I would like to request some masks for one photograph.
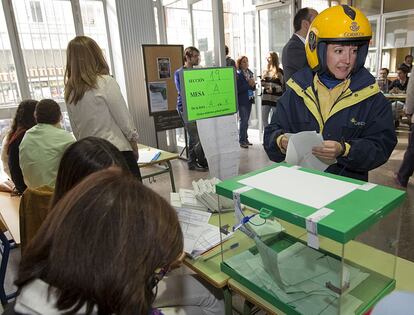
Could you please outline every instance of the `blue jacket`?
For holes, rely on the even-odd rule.
[[[182,105],[181,88],[180,77],[180,73],[183,72],[183,67],[181,67],[175,71],[174,76],[174,80],[177,91],[178,96],[177,97],[177,109],[179,112],[183,112]]]
[[[351,147],[347,156],[338,158],[337,163],[330,166],[326,171],[332,173],[368,181],[368,171],[376,168],[385,163],[391,154],[397,142],[393,121],[391,107],[389,103],[379,90],[374,78],[365,68],[361,68],[358,72],[352,75],[350,86],[339,99],[332,109],[324,124],[316,104],[316,96],[312,89],[314,73],[307,67],[294,74],[287,84],[287,90],[279,100],[270,125],[266,127],[264,135],[264,147],[270,159],[277,162],[283,161],[285,156],[275,142],[278,136],[284,133],[297,133],[303,131],[314,131],[321,132],[325,140],[346,141]]]
[[[255,87],[251,87],[248,83],[245,77],[241,71],[237,70],[236,74],[238,99],[238,106],[248,106],[251,104],[249,100],[249,90],[251,91],[255,90]]]

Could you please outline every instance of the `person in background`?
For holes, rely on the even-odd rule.
[[[67,50],[67,60],[64,78],[65,86],[65,92],[64,96],[72,129],[76,139],[79,140],[89,136],[95,136],[109,141],[121,151],[132,174],[141,180],[141,174],[137,163],[138,159],[138,133],[131,118],[127,105],[123,97],[119,86],[114,78],[109,75],[109,67],[104,57],[102,50],[94,40],[86,36],[77,36],[68,43]]]
[[[118,169],[112,168],[94,173],[83,180],[65,195],[52,209],[33,240],[28,246],[22,258],[16,282],[19,294],[15,302],[3,314],[162,314],[152,306],[156,296],[157,285],[164,274],[183,252],[183,236],[175,210],[161,197],[138,181],[137,178]]]
[[[279,60],[278,56],[276,52],[270,51],[267,57],[267,69],[263,71],[262,76],[261,83],[263,88],[262,101],[262,115],[263,129],[269,124],[269,113],[274,111],[275,109],[278,98],[283,94],[284,88],[284,83],[282,71],[279,67]]]
[[[46,185],[53,188],[55,184],[58,169],[61,157],[68,146],[72,144],[75,140],[71,134],[61,128],[60,123],[62,116],[59,105],[54,100],[48,99],[43,99],[37,103],[34,114],[37,124],[33,127],[26,131],[19,148],[19,153],[20,165],[26,186],[30,188],[36,188]]]
[[[181,93],[181,87],[180,76],[184,69],[190,69],[200,64],[200,53],[198,49],[194,47],[190,46],[184,50],[184,65],[175,71],[174,75],[174,79],[178,95],[177,100],[177,110],[183,121],[186,131],[188,134],[188,154],[187,161],[189,170],[202,171],[207,171],[208,168],[199,138],[196,121],[188,122],[184,116],[183,111],[183,107]]]
[[[407,94],[405,106],[405,112],[407,116],[411,117],[411,122],[410,133],[408,139],[408,145],[401,165],[397,173],[394,174],[395,182],[401,187],[406,188],[409,182],[409,178],[413,175],[414,169],[414,127],[413,129],[414,117],[413,115],[414,111],[414,79],[413,81],[414,67],[411,73],[411,79],[408,83],[407,90]]]
[[[413,56],[411,55],[406,55],[404,59],[404,61],[400,66],[400,68],[405,68],[407,74],[410,73],[411,73],[413,60]]]
[[[301,8],[296,14],[294,18],[294,32],[295,32],[287,43],[283,48],[282,55],[282,62],[284,74],[284,82],[287,82],[295,72],[303,68],[307,65],[307,62],[305,50],[305,39],[308,32],[310,26],[315,17],[319,14],[317,11],[311,8]]]
[[[16,194],[22,194],[26,188],[20,164],[19,149],[21,142],[27,130],[36,125],[34,114],[36,105],[38,101],[29,99],[21,102],[18,107],[12,123],[11,129],[6,135],[3,143],[1,156],[4,169],[14,184],[14,190]]]
[[[236,75],[237,83],[238,103],[239,125],[239,141],[240,147],[244,148],[248,148],[249,145],[253,145],[248,140],[248,123],[250,116],[252,105],[254,98],[255,83],[253,73],[249,68],[249,64],[247,56],[242,56],[237,59],[236,63],[237,69]]]
[[[392,93],[396,94],[405,93],[406,91],[409,79],[407,75],[408,73],[406,68],[404,67],[399,67],[397,70],[397,79],[393,81],[392,82],[389,88],[389,92]]]
[[[236,68],[236,64],[234,60],[229,56],[229,49],[227,45],[225,45],[226,62],[226,66],[232,66]]]
[[[309,31],[306,42],[306,53],[309,66],[297,72],[287,84],[287,90],[279,100],[271,122],[264,132],[264,147],[271,161],[279,162],[284,161],[289,140],[286,133],[297,133],[303,131],[315,131],[323,136],[323,144],[312,149],[311,154],[330,165],[324,171],[365,181],[368,181],[368,171],[380,166],[387,161],[397,143],[397,139],[393,123],[392,112],[388,101],[380,91],[375,79],[364,66],[372,33],[370,22],[359,9],[346,5],[341,5],[327,8],[315,18]]]
[[[389,72],[388,68],[381,68],[379,72],[379,76],[377,80],[378,86],[379,84],[380,89],[383,93],[387,93],[389,92],[389,88],[391,85],[392,81],[388,79],[388,76]]]

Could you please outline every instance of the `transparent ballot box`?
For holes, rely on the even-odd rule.
[[[221,269],[233,279],[286,314],[364,314],[380,299],[395,288],[396,255],[399,236],[400,212],[398,208],[405,199],[405,192],[392,188],[281,163],[227,180],[216,185],[216,194],[233,199],[234,209],[233,229],[238,231],[239,242],[250,244],[248,249],[235,253],[228,249],[229,244],[223,243]]]

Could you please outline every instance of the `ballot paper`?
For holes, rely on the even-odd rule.
[[[204,231],[205,230],[211,215],[211,213],[206,212],[197,210],[182,208],[174,208],[176,209],[179,221],[182,231],[184,239],[184,250],[187,254],[192,252],[197,241]]]
[[[337,163],[335,159],[329,164],[324,163],[312,154],[312,148],[316,146],[323,146],[323,138],[321,134],[316,133],[316,131],[304,131],[294,134],[287,134],[289,140],[285,159],[287,163],[294,165],[298,165],[304,167],[318,170],[323,171],[331,164]]]

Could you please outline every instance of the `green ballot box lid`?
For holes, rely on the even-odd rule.
[[[216,194],[232,199],[234,193],[240,194],[240,203],[261,211],[261,217],[275,217],[300,227],[306,228],[306,222],[310,220],[317,223],[317,235],[324,236],[343,244],[353,239],[398,207],[404,200],[406,193],[400,190],[310,169],[300,168],[284,163],[276,163],[265,168],[223,181],[216,185]]]

